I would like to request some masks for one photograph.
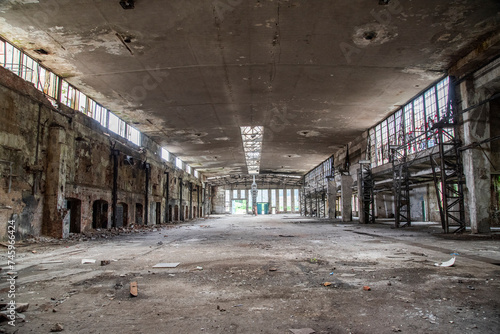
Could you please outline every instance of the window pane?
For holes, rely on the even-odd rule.
[[[170,155],[170,154],[165,148],[161,148],[161,158],[166,161],[169,161]]]

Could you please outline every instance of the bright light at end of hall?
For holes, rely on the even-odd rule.
[[[241,129],[242,138],[248,172],[250,174],[259,174],[263,135],[264,126],[256,126],[252,127],[248,126],[243,126]]]

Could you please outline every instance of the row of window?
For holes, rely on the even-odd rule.
[[[300,204],[299,189],[258,189],[257,196],[257,203],[269,203],[271,208],[275,207],[278,211],[282,212],[286,211],[291,212],[293,207],[294,211],[298,212]],[[227,212],[229,212],[231,207],[231,200],[248,200],[248,207],[251,208],[253,204],[251,189],[243,190],[225,190],[225,207]],[[269,200],[269,192],[272,198]],[[292,201],[292,195],[293,197],[293,204]],[[284,202],[286,197],[286,203]]]
[[[137,146],[141,145],[142,136],[141,132],[131,126],[109,110],[105,108],[60,77],[51,71],[45,68],[38,62],[8,42],[0,39],[0,66],[4,67],[27,81],[32,83],[37,89],[45,94],[55,106],[59,102],[92,118],[97,121],[104,127],[126,139]],[[186,164],[184,169],[183,163],[180,159],[176,158],[176,166],[197,177],[199,173],[195,170],[193,172],[190,166]],[[169,153],[166,149],[162,148],[161,155],[164,160],[169,161]]]
[[[391,115],[373,128],[369,130],[369,141],[372,167],[380,166],[389,162],[391,153],[390,146],[396,146],[400,147],[400,153],[413,154],[432,147],[438,144],[437,129],[432,129],[432,126],[437,122],[446,117],[451,105],[449,98],[449,77],[443,79],[419,95],[403,107]],[[447,132],[448,136],[443,139],[448,140],[452,138],[454,134],[452,130]]]
[[[324,161],[319,165],[313,169],[304,176],[304,183],[306,188],[306,192],[313,191],[317,189],[327,189],[327,177],[332,176],[333,160],[333,155],[331,157]]]
[[[432,147],[438,144],[438,129],[431,129],[435,123],[445,118],[452,107],[449,97],[450,82],[447,76],[416,97],[403,107],[369,130],[369,145],[372,167],[379,166],[390,162],[391,151],[389,146],[398,146],[398,154],[413,154]],[[304,176],[306,192],[313,191],[317,189],[326,189],[327,177],[331,176],[333,157],[330,157]],[[442,140],[447,141],[453,139],[454,129],[447,129]]]

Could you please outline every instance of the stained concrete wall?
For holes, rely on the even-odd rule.
[[[169,220],[169,206],[181,206],[189,212],[185,219],[199,216],[199,208],[204,196],[197,196],[200,180],[175,167],[173,161],[165,162],[159,156],[160,147],[144,136],[142,150],[106,129],[94,120],[81,113],[62,106],[57,109],[34,87],[5,69],[0,68],[0,113],[2,117],[0,124],[0,240],[6,237],[7,221],[14,219],[19,240],[30,236],[48,235],[55,237],[65,237],[69,234],[67,199],[75,199],[81,201],[79,224],[82,232],[92,229],[94,201],[105,200],[109,206],[105,217],[109,229],[112,225],[113,183],[114,172],[112,151],[117,150],[116,200],[118,204],[125,204],[128,225],[140,223],[156,224],[156,203],[160,203],[160,223]],[[146,163],[150,165],[149,184],[146,190]],[[168,200],[166,196],[166,176],[169,172]],[[181,204],[180,200],[180,178],[183,182]],[[190,202],[190,184],[193,185],[193,196]],[[142,212],[135,209],[142,205]]]

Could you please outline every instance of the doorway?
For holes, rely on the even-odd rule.
[[[93,204],[93,216],[92,227],[95,229],[99,228],[103,228],[106,229],[108,225],[108,202],[103,200],[96,200]]]
[[[69,221],[70,221],[69,228],[69,232],[72,233],[81,233],[81,200],[72,198],[68,198],[67,201],[67,209],[70,216]]]
[[[161,222],[161,202],[156,202],[156,216],[155,222],[158,226]]]
[[[247,209],[247,201],[245,200],[232,200],[232,214],[246,214],[247,212],[246,207]]]
[[[135,221],[137,225],[142,225],[143,223],[143,205],[139,203],[136,203],[136,212]]]

